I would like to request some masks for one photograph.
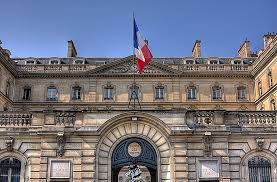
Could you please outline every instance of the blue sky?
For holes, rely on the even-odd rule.
[[[207,57],[211,56],[228,57],[233,57],[237,55],[237,51],[242,41],[246,39],[250,40],[251,49],[255,51],[259,50],[263,46],[262,37],[265,32],[277,32],[277,0],[141,0],[137,1],[131,0],[39,0],[0,0],[1,8],[0,15],[1,19],[0,30],[0,39],[3,42],[2,47],[9,49],[12,53],[12,57],[66,57],[67,40],[73,39],[78,52],[78,56],[83,57],[124,57],[132,54],[133,47],[132,32],[132,15],[134,10],[137,23],[141,32],[148,40],[154,57],[179,57],[190,56],[193,44],[196,39],[202,40],[202,56]]]

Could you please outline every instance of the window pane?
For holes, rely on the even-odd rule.
[[[139,87],[138,86],[134,86],[133,88],[133,85],[130,89],[130,98],[133,99],[138,99],[139,89]]]
[[[104,89],[104,100],[112,100],[113,98],[113,88],[112,87],[108,87]]]
[[[75,100],[80,100],[81,98],[81,87],[74,87],[73,90],[73,97],[71,97]]]
[[[57,94],[57,89],[55,88],[48,88],[48,99],[52,100],[56,100]]]
[[[219,87],[213,87],[213,99],[221,99],[221,88]]]
[[[188,99],[196,99],[196,93],[197,95],[196,91],[196,87],[189,87],[188,90],[188,97],[187,95]]]
[[[238,99],[246,99],[246,88],[244,87],[239,87],[238,90]]]
[[[163,99],[164,97],[164,87],[156,87],[155,91],[156,89],[156,99]]]
[[[24,88],[23,99],[26,100],[30,100],[31,96],[31,88]]]

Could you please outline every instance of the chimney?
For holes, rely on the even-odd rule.
[[[77,56],[77,52],[75,48],[74,43],[71,39],[70,41],[69,39],[68,44],[67,57],[76,57]]]
[[[265,49],[271,42],[275,37],[277,34],[275,32],[271,33],[268,32],[268,33],[263,36],[264,46]]]
[[[192,52],[192,57],[198,58],[196,57],[201,57],[201,41],[200,40],[196,40],[193,47]]]
[[[251,53],[249,44],[250,42],[246,39],[242,44],[239,49],[238,51],[239,57],[244,58],[251,57]]]

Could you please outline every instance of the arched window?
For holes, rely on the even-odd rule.
[[[212,99],[214,100],[218,100],[222,99],[222,90],[220,86],[214,86],[212,89]]]
[[[268,79],[269,87],[270,89],[273,85],[273,82],[272,73],[270,70],[268,73]]]
[[[238,100],[246,100],[247,97],[246,96],[247,92],[246,94],[246,88],[247,87],[241,86],[237,88],[237,96]]]
[[[272,99],[270,103],[271,103],[271,108],[274,112],[276,110],[276,106],[275,99]]]
[[[187,99],[189,100],[193,100],[197,99],[197,88],[194,86],[189,86],[187,89]]]
[[[10,97],[10,88],[11,90],[10,86],[10,82],[8,80],[6,83],[6,96],[9,97]]]
[[[256,157],[251,158],[248,162],[249,180],[249,182],[271,182],[271,162],[265,158],[259,157],[256,156]]]
[[[186,64],[194,64],[194,61],[192,60],[186,60]]]
[[[20,182],[21,164],[22,163],[18,160],[14,158],[7,158],[9,159],[5,159],[1,161],[0,162],[0,181],[3,182]]]
[[[58,94],[56,87],[52,86],[51,86],[47,88],[47,100],[54,101],[58,100],[57,99],[57,92]]]

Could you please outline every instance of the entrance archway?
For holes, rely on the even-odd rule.
[[[119,176],[120,171],[128,166],[133,165],[137,165],[146,168],[150,175],[151,182],[156,182],[157,180],[157,155],[152,145],[144,139],[133,137],[134,138],[129,138],[124,140],[117,145],[114,150],[112,156],[112,182],[118,182]]]

